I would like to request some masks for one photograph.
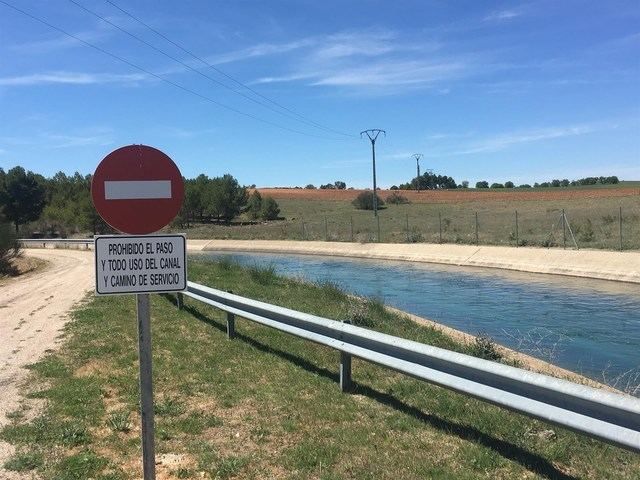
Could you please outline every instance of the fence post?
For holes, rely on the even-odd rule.
[[[409,217],[407,212],[406,217],[406,239],[408,243],[409,241]]]
[[[439,222],[439,243],[442,243],[442,225],[441,212],[438,212]]]
[[[350,216],[350,240],[353,244],[354,238],[353,219],[353,216]]]
[[[377,242],[379,243],[381,242],[380,223],[380,216],[378,215],[376,216],[377,226]]]
[[[515,214],[515,231],[516,247],[520,246],[519,245],[519,241],[518,218],[518,213],[516,209]]]
[[[562,216],[563,236],[563,248],[566,249],[566,220],[565,211],[566,210],[562,209]]]
[[[303,216],[301,220],[302,234],[302,240],[306,240],[305,229],[304,219]]]
[[[341,351],[340,354],[340,367],[339,371],[340,383],[340,388],[342,392],[347,392],[351,390],[352,386],[352,370],[351,366],[352,364],[351,359],[352,361],[351,355],[345,352]]]
[[[178,292],[176,297],[177,297],[176,301],[177,305],[178,310],[182,310],[184,304],[184,300],[183,293],[179,292]]]
[[[328,241],[328,221],[326,215],[325,217],[325,236],[325,242]]]
[[[620,248],[621,252],[623,249],[623,245],[622,226],[622,208],[620,205],[619,210],[619,232]]]
[[[228,311],[226,315],[227,331],[227,335],[228,339],[233,339],[235,336],[235,315],[229,312]]]
[[[478,214],[476,210],[475,215],[475,242],[477,246],[479,244],[478,227]]]

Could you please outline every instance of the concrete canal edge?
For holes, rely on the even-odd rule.
[[[418,262],[463,266],[493,268],[535,273],[571,276],[634,283],[640,283],[640,251],[571,250],[522,247],[479,246],[447,244],[395,244],[295,241],[246,240],[188,240],[188,251],[227,252],[280,253],[375,259]]]

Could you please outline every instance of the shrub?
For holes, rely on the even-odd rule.
[[[359,194],[351,203],[358,209],[369,210],[373,210],[373,191],[364,191]],[[384,206],[384,201],[376,194],[377,203],[378,207]]]
[[[594,239],[594,232],[591,220],[587,219],[585,224],[581,225],[579,229],[579,240],[583,242],[592,242]]]
[[[387,195],[386,201],[387,203],[392,204],[407,204],[411,202],[404,196],[395,191],[388,196]]]
[[[504,187],[507,188],[514,188],[514,183],[511,181],[507,181],[506,183],[505,181]]]
[[[9,224],[4,223],[0,223],[0,275],[15,275],[18,273],[13,265],[12,266],[11,260],[20,254],[20,247],[13,229]]]
[[[489,185],[487,181],[479,181],[478,183],[477,181],[475,186],[477,189],[484,188],[489,188]]]
[[[275,266],[271,265],[261,267],[257,265],[253,265],[246,268],[251,279],[257,283],[263,285],[267,285],[276,283],[278,279]]]
[[[279,218],[280,213],[280,209],[276,201],[271,197],[265,197],[262,203],[261,214],[261,218],[264,220],[275,220]]]
[[[246,210],[247,214],[250,219],[255,220],[260,217],[263,201],[262,197],[256,189],[249,197],[247,204]]]
[[[494,189],[499,188],[504,188],[504,185],[499,183],[492,183],[490,188]]]
[[[349,302],[347,313],[347,323],[366,328],[371,328],[375,326],[375,321],[371,318],[370,305],[371,302],[358,298],[351,298]]]
[[[500,361],[503,357],[499,351],[495,342],[487,334],[481,334],[475,337],[474,343],[470,346],[470,354],[483,359],[494,361]]]
[[[413,227],[411,231],[407,234],[407,243],[420,243],[424,241],[424,237],[417,227]]]

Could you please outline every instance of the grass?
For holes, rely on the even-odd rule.
[[[156,432],[159,478],[325,479],[514,478],[638,478],[640,458],[622,450],[354,359],[354,394],[342,394],[337,386],[338,352],[241,319],[236,320],[237,338],[227,340],[223,313],[187,298],[184,310],[178,312],[171,298],[155,295],[152,299],[152,314]],[[135,308],[134,297],[100,297],[79,308],[66,329],[63,347],[34,365],[29,396],[46,399],[46,408],[34,420],[18,413],[0,436],[15,445],[18,453],[9,462],[10,467],[34,469],[44,479],[75,479],[126,480],[140,477],[140,456]],[[257,275],[256,270],[199,259],[190,261],[190,275],[195,281],[265,301],[340,320],[363,323],[376,330],[467,353],[478,347],[461,345],[434,328],[422,326],[387,311],[378,300],[356,300],[329,283],[318,285],[282,278],[269,272]],[[490,344],[484,342],[479,350],[491,353]]]
[[[580,248],[591,248],[615,250],[620,248],[619,211],[622,207],[622,249],[640,249],[640,196],[565,200],[513,201],[477,201],[460,203],[389,205],[379,212],[381,241],[393,243],[439,242],[469,244],[475,243],[475,214],[478,213],[478,240],[480,244],[505,245],[533,246],[563,247],[563,237],[560,219],[563,208]],[[186,230],[190,238],[260,239],[276,240],[313,240],[371,242],[378,241],[377,224],[371,212],[357,210],[347,201],[302,200],[278,199],[284,220],[256,224],[212,225],[197,225]],[[518,233],[516,237],[515,211],[518,211]],[[568,246],[573,245],[567,230]]]

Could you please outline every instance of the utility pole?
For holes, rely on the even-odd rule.
[[[419,159],[424,156],[422,155],[424,154],[418,153],[412,155],[412,159],[413,158],[416,160],[417,170],[417,175],[416,180],[417,178],[417,184],[416,188],[419,193],[420,191],[420,172]]]
[[[377,216],[377,196],[376,189],[377,191],[376,180],[375,153],[375,143],[380,133],[383,133],[386,137],[386,131],[381,129],[370,129],[361,132],[360,134],[362,139],[363,134],[366,134],[370,141],[372,146],[373,172],[373,202],[374,216],[378,217]]]

